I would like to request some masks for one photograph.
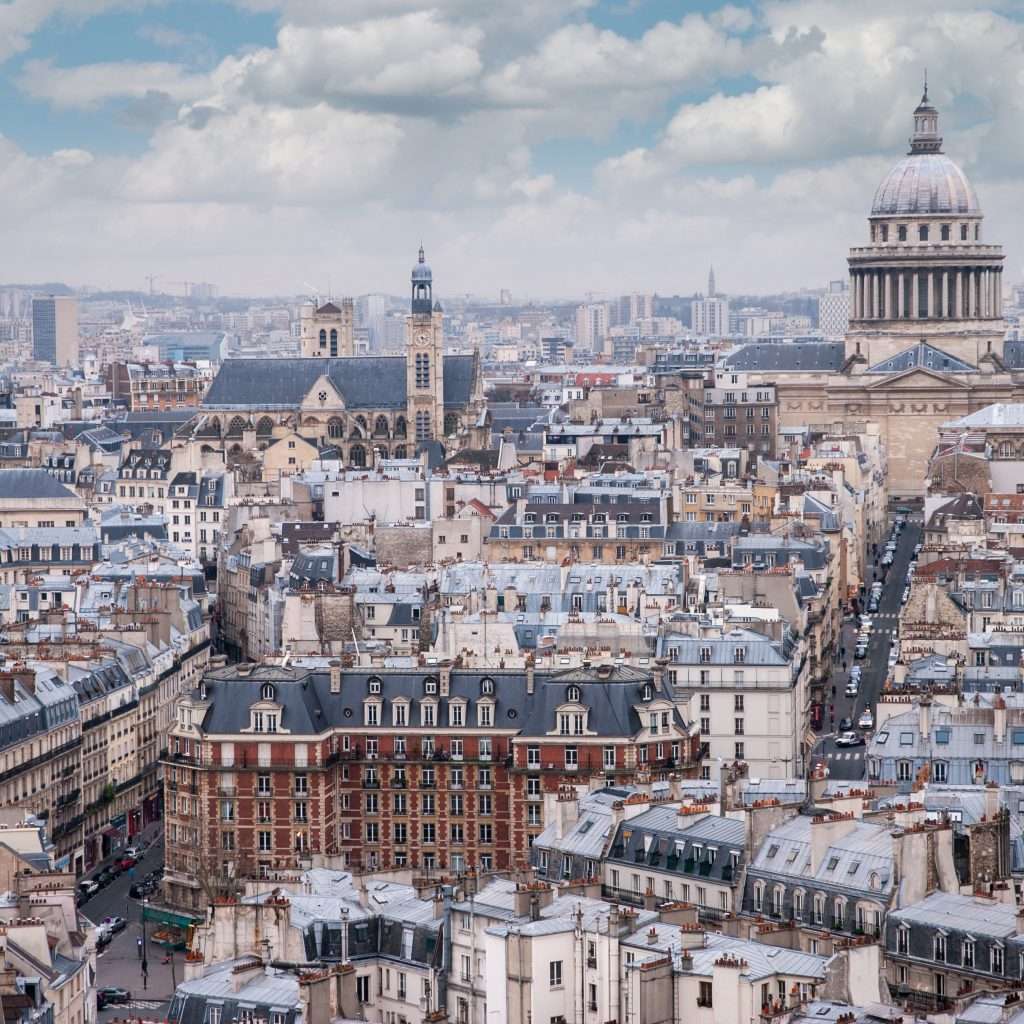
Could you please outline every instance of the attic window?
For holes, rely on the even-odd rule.
[[[852,875],[856,874],[860,867],[860,861],[854,861],[848,869],[848,874]]]
[[[276,695],[274,686],[270,683],[265,683],[261,688],[261,699],[266,700],[274,700]]]
[[[483,677],[480,682],[481,695],[494,695],[494,680],[490,677]]]
[[[798,848],[791,849],[787,858],[787,864],[791,864],[795,861],[797,857],[799,852]]]
[[[382,679],[378,676],[371,676],[368,680],[368,685],[369,693],[374,694],[381,694]]]
[[[592,819],[587,819],[579,826],[578,833],[582,835],[588,833],[592,828],[594,823]]]
[[[839,861],[839,857],[831,857],[828,862],[827,867],[827,871],[833,871],[837,868]]]
[[[581,698],[581,692],[578,686],[573,685],[568,687],[567,692],[567,701],[571,703],[579,703]]]
[[[424,681],[424,693],[430,695],[437,695],[437,679],[433,676],[427,676]]]
[[[774,858],[778,852],[779,848],[778,844],[774,844],[770,846],[767,854],[767,858],[770,859]]]

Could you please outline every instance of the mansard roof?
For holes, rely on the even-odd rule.
[[[731,370],[773,372],[838,372],[845,362],[845,346],[843,342],[776,342],[748,344],[729,353],[724,359],[725,366]]]
[[[324,359],[320,357],[229,359],[222,364],[202,404],[207,410],[296,409],[321,375],[328,376],[349,409],[405,409],[407,390],[406,359],[402,356],[368,356]],[[444,405],[449,408],[461,408],[469,405],[472,394],[474,368],[472,355],[446,355],[444,359]]]

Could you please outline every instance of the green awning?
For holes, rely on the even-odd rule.
[[[150,921],[185,929],[202,921],[202,917],[146,905],[144,909],[144,920]]]

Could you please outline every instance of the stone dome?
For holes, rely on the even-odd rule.
[[[432,278],[432,274],[430,266],[425,263],[425,255],[423,247],[421,245],[418,255],[418,262],[414,265],[411,274],[412,282],[431,282]]]
[[[962,170],[948,157],[941,153],[912,152],[893,167],[880,184],[876,192],[871,212],[871,217],[933,215],[981,216],[981,211],[974,188]]]

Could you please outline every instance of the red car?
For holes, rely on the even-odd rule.
[[[118,863],[121,870],[127,870],[135,866],[137,862],[135,858],[125,856]]]

